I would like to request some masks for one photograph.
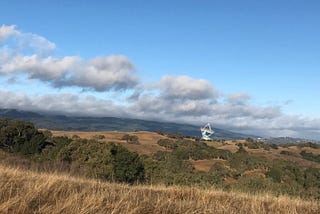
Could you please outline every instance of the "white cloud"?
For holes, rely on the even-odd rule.
[[[120,55],[118,56],[113,55],[108,57],[101,57],[88,61],[83,60],[79,57],[73,56],[68,56],[61,58],[55,58],[50,56],[44,58],[37,55],[26,56],[16,55],[18,56],[11,57],[10,60],[3,61],[0,65],[0,74],[24,73],[31,79],[36,79],[48,82],[57,87],[77,86],[77,87],[99,91],[107,91],[112,89],[117,90],[124,90],[133,88],[140,82],[134,71],[134,67],[130,60],[125,57]]]
[[[0,95],[1,99],[0,108],[12,108],[37,112],[38,111],[43,112],[60,113],[70,115],[79,115],[94,116],[111,115],[118,116],[118,117],[127,115],[126,111],[123,107],[116,105],[110,100],[106,100],[98,99],[92,96],[83,96],[75,94],[65,93],[57,94],[35,95],[34,94],[30,95],[22,92],[13,92],[4,90],[0,90]]]
[[[237,92],[239,93],[235,93],[227,95],[226,100],[230,103],[238,105],[242,105],[246,103],[250,100],[250,96],[246,93],[242,92]]]
[[[64,77],[66,73],[76,67],[76,63],[80,60],[78,57],[71,57],[55,58],[51,57],[42,58],[37,55],[26,56],[16,55],[18,56],[11,57],[11,59],[1,65],[0,69],[0,73],[4,74],[17,73],[26,73],[30,79],[37,79],[45,81],[56,81],[56,80]]]
[[[3,42],[8,39],[12,37],[15,38],[15,44],[10,44],[12,45],[17,49],[20,51],[29,51],[29,49],[31,49],[39,54],[44,55],[42,54],[49,53],[55,50],[56,49],[56,45],[52,42],[43,37],[36,34],[30,33],[25,33],[18,30],[17,30],[15,25],[2,25],[0,28],[0,42]]]
[[[45,55],[49,54],[56,49],[56,47],[55,43],[52,42],[43,37],[36,34],[28,33],[20,33],[19,36],[19,43],[20,48],[34,50],[40,55],[46,54]]]
[[[16,26],[12,25],[8,26],[6,25],[2,25],[0,28],[0,42],[5,40],[11,36],[18,35],[20,34],[19,31],[16,30]]]
[[[204,79],[195,79],[188,76],[165,76],[160,80],[159,85],[159,87],[163,96],[168,98],[171,99],[189,99],[193,100],[212,99],[216,98],[218,95],[218,93],[216,89],[214,89],[210,82]]]
[[[43,37],[30,33],[24,33],[17,30],[15,26],[7,26],[3,25],[0,29],[0,39],[6,39],[12,36],[16,37],[14,45],[0,47],[0,75],[17,74],[25,74],[30,79],[35,79],[48,82],[55,87],[64,87],[73,86],[98,91],[121,90],[125,90],[133,88],[139,83],[139,79],[136,75],[134,65],[126,56],[120,55],[113,55],[106,57],[97,57],[89,60],[85,60],[77,56],[67,56],[59,58],[55,57],[49,54],[56,48],[56,45]]]
[[[66,86],[76,86],[84,88],[92,89],[98,91],[107,91],[112,89],[117,90],[124,90],[128,89],[133,88],[137,85],[139,81],[138,77],[134,73],[134,66],[127,57],[120,55],[113,55],[106,57],[98,57],[93,59],[86,62],[82,60],[82,67],[78,66],[76,69],[69,73],[69,77],[55,81],[55,85],[59,87]]]

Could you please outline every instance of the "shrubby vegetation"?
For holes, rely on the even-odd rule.
[[[302,143],[298,144],[298,147],[308,147],[316,149],[320,149],[320,144],[309,142],[305,142],[307,143]]]
[[[143,182],[144,178],[144,168],[139,156],[137,154],[130,152],[124,147],[111,143],[110,144],[93,140],[80,139],[80,140],[73,141],[60,149],[56,156],[57,160],[69,163],[71,168],[72,173],[84,175],[88,177],[112,181],[131,183],[139,182]]]
[[[267,149],[277,149],[272,145],[268,145],[249,139],[244,144],[238,144],[239,150],[234,153],[209,146],[203,141],[199,140],[186,139],[177,134],[170,135],[171,138],[159,140],[157,144],[167,149],[163,151],[159,151],[150,156],[140,156],[115,143],[101,141],[102,137],[98,136],[89,140],[75,136],[71,138],[65,137],[53,137],[49,131],[38,131],[32,124],[20,121],[1,119],[0,124],[0,148],[4,151],[24,156],[38,164],[44,164],[63,163],[68,169],[69,173],[86,177],[117,182],[174,185],[196,185],[207,188],[213,186],[228,190],[234,189],[246,192],[271,192],[277,194],[286,194],[311,198],[320,199],[320,170],[313,168],[304,169],[295,163],[281,160],[272,160],[250,154],[246,151],[246,148],[256,149],[260,148]],[[220,159],[218,163],[213,164],[208,172],[196,172],[192,161],[205,159]],[[302,150],[301,155],[306,159],[319,162],[319,156]],[[138,137],[133,135],[124,135],[122,139],[130,143],[138,143]],[[312,143],[308,146],[316,147]]]
[[[316,155],[305,151],[304,150],[300,152],[300,154],[304,159],[320,163],[320,155]]]
[[[0,148],[7,152],[14,153],[30,157],[35,161],[40,163],[53,162],[63,162],[69,165],[70,172],[74,174],[81,175],[88,177],[112,181],[131,183],[144,181],[144,167],[138,154],[130,152],[122,146],[111,143],[100,142],[94,139],[91,140],[81,139],[77,136],[73,136],[72,139],[65,137],[54,137],[47,131],[41,132],[36,129],[32,124],[16,120],[10,120],[2,119],[0,122]],[[101,137],[96,137],[100,139]]]
[[[267,159],[262,157],[258,157],[253,155],[248,154],[245,149],[242,148],[244,147],[240,147],[238,151],[234,154],[231,157],[228,162],[229,162],[230,166],[235,169],[241,174],[245,172],[246,170],[250,170],[259,168],[263,168],[263,169],[267,168],[269,164]]]
[[[0,148],[8,152],[12,152],[20,154],[27,156],[30,156],[37,153],[40,153],[47,143],[44,133],[38,131],[33,125],[34,124],[24,122],[17,120],[0,119]]]
[[[93,136],[93,139],[100,140],[101,140],[105,139],[105,136],[103,135],[97,135]]]
[[[174,141],[170,139],[161,139],[157,141],[158,145],[162,146],[168,149],[172,149],[172,150],[177,148],[178,146],[178,144]]]
[[[128,142],[126,143],[133,144],[139,144],[139,140],[138,136],[134,135],[125,134],[124,136],[123,134],[122,140],[126,140]]]
[[[179,159],[186,160],[190,159],[197,160],[213,158],[219,158],[227,160],[231,156],[231,152],[225,150],[217,149],[213,147],[208,146],[207,144],[201,141],[196,141],[180,139],[175,141],[171,139],[160,139],[158,142],[159,145],[171,150],[172,150],[172,154],[178,158]]]
[[[261,148],[265,150],[269,150],[268,151],[271,149],[278,149],[278,146],[275,144],[267,144],[261,141],[257,141],[251,138],[247,138],[245,144],[244,142],[244,146],[248,147],[250,149],[257,149]]]
[[[293,152],[285,150],[284,150],[279,153],[283,155],[293,156],[295,154]]]

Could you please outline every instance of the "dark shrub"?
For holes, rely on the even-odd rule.
[[[114,172],[114,179],[119,182],[133,183],[136,182],[143,182],[144,180],[144,167],[138,155],[129,151],[123,147],[113,144],[110,151],[111,153],[112,160]]]
[[[137,137],[139,136],[126,134],[120,139],[125,140],[128,142],[126,143],[133,144],[139,144],[139,138]]]
[[[175,142],[169,139],[162,139],[158,140],[157,144],[164,147],[168,149],[174,149],[178,147],[178,144]]]
[[[41,151],[47,144],[46,140],[47,138],[43,133],[39,131],[34,127],[32,123],[20,121],[18,120],[0,119],[0,148],[8,152],[12,152],[24,155],[29,156],[40,153]]]
[[[284,150],[279,153],[283,155],[293,156],[294,154],[295,153],[285,150]]]
[[[304,159],[320,163],[320,155],[318,155],[311,153],[307,152],[304,150],[300,152],[300,154]]]

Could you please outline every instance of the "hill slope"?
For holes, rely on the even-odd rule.
[[[196,136],[200,137],[200,131],[198,126],[186,124],[169,123],[125,118],[105,117],[70,117],[62,115],[56,115],[40,114],[32,112],[20,111],[13,109],[0,109],[0,118],[20,119],[34,123],[39,128],[44,128],[54,130],[77,131],[137,131],[135,130],[144,131],[160,131],[168,133],[180,133],[186,136]],[[255,136],[232,132],[222,129],[214,128],[215,131],[214,138],[235,139],[244,139],[250,137],[257,137]]]
[[[76,135],[81,138],[90,139],[94,139],[98,136],[104,136],[104,138],[98,141],[107,143],[110,142],[115,142],[122,145],[132,152],[136,152],[141,155],[147,155],[151,156],[160,151],[168,151],[165,147],[159,145],[158,142],[161,139],[168,139],[168,137],[154,132],[88,132],[66,131],[51,131],[54,136],[66,136],[70,138]],[[267,150],[263,148],[250,148],[256,143],[249,143],[244,140],[228,140],[223,142],[213,141],[208,141],[205,143],[209,146],[214,147],[218,149],[230,151],[230,152],[234,153],[239,150],[239,142],[245,145],[244,147],[247,152],[258,157],[264,157],[269,160],[276,159],[287,160],[295,163],[300,166],[304,168],[313,167],[320,169],[320,163],[304,159],[300,154],[303,150],[304,151],[310,152],[316,155],[320,155],[320,149],[311,148],[306,145],[302,144],[290,145],[278,145],[277,148],[270,148]],[[121,138],[126,134],[133,135],[137,136],[139,140],[139,144],[130,144]],[[218,161],[215,159],[210,159],[197,162],[193,162],[197,168],[197,166],[207,165],[208,169]],[[290,152],[287,154],[281,154],[285,151]]]
[[[215,188],[228,191],[229,193],[223,193],[224,200],[230,201],[232,207],[234,203],[243,203],[233,199],[227,199],[230,191],[257,194],[289,195],[293,197],[300,197],[306,200],[319,200],[320,164],[320,145],[310,143],[295,145],[267,145],[251,139],[244,140],[216,141],[201,141],[193,139],[183,138],[179,135],[162,135],[158,133],[146,132],[73,132],[55,131],[51,134],[48,130],[37,131],[32,124],[14,120],[0,120],[0,166],[24,169],[21,174],[29,175],[30,170],[50,175],[59,173],[68,178],[81,177],[80,182],[89,178],[109,182],[124,182],[132,184],[157,185],[171,186],[179,196],[170,199],[170,203],[174,203],[182,197],[183,201],[178,203],[178,207],[190,198],[176,189],[176,185],[186,186],[182,190],[199,188],[206,189],[203,193],[210,192]],[[26,205],[35,206],[40,210],[43,202],[46,205],[59,200],[60,195],[55,189],[50,189],[53,198],[47,199],[48,193],[33,192],[30,196],[23,191],[24,187],[14,183],[9,183],[9,187],[5,187],[7,183],[18,179],[20,175],[9,176],[0,170],[0,186],[0,207],[8,202],[1,200],[6,197],[10,198],[14,194],[25,195],[24,202],[33,197],[34,193],[37,197]],[[50,176],[36,184],[29,184],[26,186],[36,189],[50,180]],[[69,186],[63,186],[64,181],[60,180],[55,186],[60,193],[60,184],[66,190]],[[15,198],[7,204],[16,207],[15,201],[20,204],[20,199]],[[76,188],[75,193],[79,193],[83,187],[72,184],[70,188]],[[171,197],[164,194],[162,199],[158,198],[156,204],[167,203],[160,201]],[[33,172],[34,178],[29,179],[36,182],[37,174]],[[133,196],[143,195],[141,200],[146,200],[143,192]],[[269,205],[263,205],[262,211],[269,209]],[[212,209],[211,204],[208,209],[199,211],[208,212]],[[237,198],[244,194],[236,194],[231,197]],[[173,209],[160,212],[164,213],[169,212],[174,213]],[[151,187],[152,191],[164,191]],[[207,197],[201,193],[200,200]],[[131,192],[132,188],[127,188],[126,192]],[[121,194],[125,191],[116,189]],[[231,213],[235,211],[222,210]],[[109,186],[110,192],[114,187]],[[96,194],[101,190],[94,190]],[[152,192],[147,195],[153,197]],[[111,202],[111,207],[116,205]],[[80,198],[86,197],[80,194]]]
[[[100,182],[93,180],[76,178],[65,175],[43,173],[39,174],[34,172],[10,168],[0,165],[0,212],[3,213],[142,213],[238,213],[236,214],[246,213],[319,213],[320,207],[318,201],[306,201],[299,199],[292,199],[284,196],[276,197],[269,195],[252,195],[242,194],[234,192],[228,193],[213,189],[205,190],[190,187],[134,186]]]

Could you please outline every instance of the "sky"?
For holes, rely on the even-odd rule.
[[[210,122],[212,126],[239,132],[264,136],[285,136],[320,139],[320,12],[320,2],[315,0],[242,0],[182,0],[166,1],[138,0],[134,1],[70,0],[0,0],[0,108],[12,108],[69,115],[100,116],[113,116],[203,125]]]

